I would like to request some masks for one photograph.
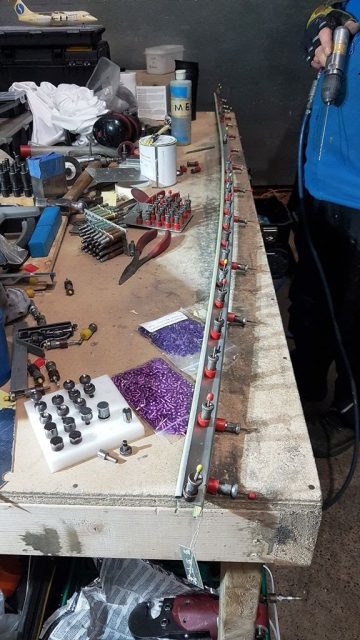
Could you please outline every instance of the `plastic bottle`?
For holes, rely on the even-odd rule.
[[[192,84],[190,80],[186,80],[186,70],[180,69],[176,71],[176,79],[170,82],[171,114],[171,133],[176,138],[179,145],[187,145],[191,143],[191,121],[192,117],[191,104],[191,96]]]

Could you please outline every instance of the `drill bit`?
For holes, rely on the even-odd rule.
[[[322,133],[319,151],[318,161],[320,161],[322,156],[323,149],[327,124],[328,116],[330,105],[331,104],[327,104],[325,113],[324,124],[322,129]]]

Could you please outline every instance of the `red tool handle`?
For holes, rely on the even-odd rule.
[[[146,232],[140,237],[136,244],[136,252],[140,255],[144,249],[147,244],[148,244],[157,237],[157,233],[158,233],[156,229],[154,229]]]
[[[169,246],[171,242],[171,235],[170,231],[166,230],[164,235],[160,241],[160,242],[156,244],[152,250],[147,254],[146,258],[149,259],[156,257],[165,251]]]
[[[171,240],[171,233],[167,230],[164,235],[161,239],[144,258],[141,259],[141,262],[147,261],[159,255],[165,251],[169,247]],[[136,245],[136,252],[138,253],[139,257],[147,244],[148,244],[157,237],[158,233],[159,232],[155,229],[146,232],[140,237]]]

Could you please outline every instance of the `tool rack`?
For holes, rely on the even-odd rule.
[[[220,561],[223,575],[220,608],[220,639],[252,640],[258,590],[259,563],[310,565],[321,516],[321,494],[315,465],[294,380],[289,355],[257,219],[235,117],[231,112],[224,114],[228,135],[227,149],[233,163],[233,210],[235,215],[248,220],[245,227],[234,226],[232,259],[249,264],[249,273],[232,272],[229,290],[229,309],[249,319],[245,327],[229,325],[228,337],[237,348],[238,358],[226,362],[221,381],[217,416],[242,423],[241,435],[221,433],[214,434],[210,470],[213,477],[240,484],[240,496],[235,499],[205,494],[201,515],[194,518],[194,505],[174,496],[185,440],[157,435],[146,428],[145,437],[133,444],[133,455],[116,466],[97,458],[50,475],[19,399],[14,468],[0,494],[0,553],[43,554],[180,559],[179,545],[192,546],[197,560]],[[94,321],[99,330],[88,343],[56,353],[56,361],[62,377],[76,380],[85,370],[95,377],[106,373],[115,374],[160,355],[154,346],[137,332],[139,323],[209,300],[218,244],[219,214],[225,185],[221,171],[221,148],[214,113],[200,113],[193,127],[193,145],[178,152],[182,163],[189,157],[200,160],[202,173],[180,177],[178,189],[190,194],[194,215],[184,233],[174,236],[167,252],[149,263],[120,288],[117,280],[130,259],[124,255],[103,264],[83,259],[77,238],[66,233],[55,267],[58,286],[41,297],[41,309],[50,323],[70,320],[83,327]],[[68,277],[74,282],[75,294],[67,297],[60,284]],[[127,239],[136,241],[144,230],[129,229]],[[187,151],[212,145],[216,148],[186,156]],[[254,490],[258,499],[250,502],[244,494]],[[238,605],[240,599],[245,604],[240,616]]]

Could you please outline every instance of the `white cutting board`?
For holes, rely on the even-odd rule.
[[[126,423],[123,418],[122,410],[129,405],[108,376],[104,375],[92,380],[96,389],[94,398],[90,398],[84,394],[82,385],[78,384],[75,388],[79,389],[82,397],[86,397],[86,405],[91,408],[93,413],[93,419],[88,426],[82,421],[80,413],[74,406],[67,393],[63,388],[43,396],[42,400],[47,403],[47,410],[52,416],[52,421],[56,424],[59,436],[63,437],[64,447],[60,452],[51,450],[50,440],[45,435],[44,428],[39,419],[39,414],[36,410],[32,401],[26,401],[25,406],[29,419],[46,461],[51,472],[55,472],[65,468],[79,463],[95,456],[100,449],[108,450],[119,447],[124,439],[131,442],[144,436],[144,427],[133,411],[131,423]],[[82,433],[82,443],[75,445],[71,444],[69,440],[69,434],[64,431],[62,418],[57,415],[56,407],[52,403],[52,397],[58,394],[64,395],[64,402],[70,409],[68,416],[75,418],[75,428]],[[96,405],[103,400],[109,402],[110,418],[103,420],[99,420]]]

